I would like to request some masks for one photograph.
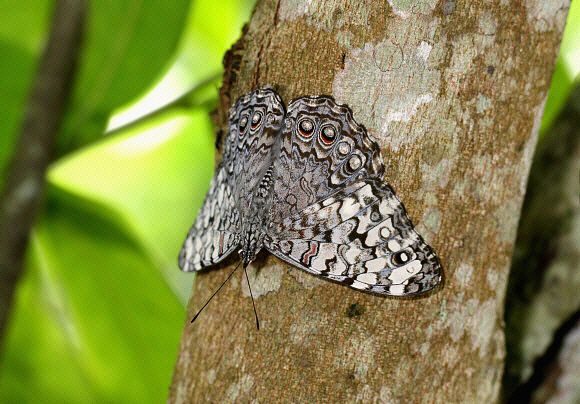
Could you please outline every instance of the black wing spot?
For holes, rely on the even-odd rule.
[[[405,264],[411,260],[411,257],[407,251],[403,250],[398,252],[393,255],[393,263],[398,266],[404,265]]]

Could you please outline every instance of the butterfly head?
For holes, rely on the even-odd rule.
[[[248,226],[247,230],[242,232],[241,243],[242,247],[239,252],[241,258],[243,262],[243,266],[246,267],[254,260],[256,256],[263,247],[264,233],[258,229],[258,226],[255,226],[253,223]]]

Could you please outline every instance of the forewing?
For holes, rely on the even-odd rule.
[[[267,88],[260,88],[240,98],[230,113],[229,132],[231,136],[231,145],[236,159],[229,159],[228,170],[231,174],[235,207],[239,210],[243,220],[256,213],[250,211],[251,203],[259,183],[274,160],[273,150],[277,156],[277,148],[273,147],[279,140],[285,114],[285,107],[278,94]],[[247,118],[247,125],[243,122]]]
[[[271,151],[273,143],[279,134],[285,112],[282,101],[276,93],[269,89],[260,88],[239,98],[229,112],[228,121],[228,131],[223,144],[223,157],[212,180],[203,205],[185,240],[179,256],[179,267],[185,271],[198,270],[218,262],[228,256],[239,244],[244,216],[251,214],[248,210],[251,191],[271,163]]]
[[[276,256],[306,271],[369,293],[399,296],[407,296],[425,292],[435,287],[441,280],[441,267],[434,252],[424,241],[414,228],[403,206],[389,185],[375,179],[364,179],[351,184],[325,199],[295,213],[270,227],[270,234],[277,234],[267,238],[266,248]]]
[[[334,192],[361,178],[371,178],[382,179],[385,172],[378,145],[368,135],[365,129],[354,120],[351,110],[347,106],[337,104],[332,97],[327,96],[300,97],[289,104],[285,125],[282,135],[279,157],[276,163],[277,178],[274,187],[274,202],[270,214],[270,221],[277,221],[327,197]]]

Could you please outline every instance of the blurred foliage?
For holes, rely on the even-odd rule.
[[[223,54],[239,36],[243,23],[249,19],[254,0],[207,1],[138,2],[109,0],[92,2],[86,44],[74,93],[59,139],[59,159],[49,171],[45,206],[32,233],[25,277],[21,282],[5,340],[0,369],[0,402],[163,402],[166,398],[185,317],[184,310],[194,277],[177,270],[176,255],[203,199],[213,170],[213,130],[207,114],[218,93]],[[5,103],[0,113],[0,173],[4,172],[18,133],[35,69],[50,21],[52,2],[45,0],[14,2],[0,0],[3,12],[0,28],[0,55],[11,63],[0,63],[0,95]],[[569,94],[580,67],[580,6],[573,3],[544,118],[543,130],[553,122]]]
[[[210,98],[216,99],[223,54],[240,35],[242,24],[248,20],[254,1],[229,0],[220,2],[179,0],[170,2],[91,1],[86,38],[73,96],[58,141],[59,160],[49,169],[46,202],[32,233],[25,274],[17,292],[0,363],[0,403],[44,402],[163,402],[167,396],[185,317],[184,309],[194,277],[177,269],[177,253],[207,190],[213,170],[213,129],[209,118]],[[0,63],[0,93],[7,107],[0,110],[0,173],[4,172],[15,142],[42,47],[49,26],[53,2],[45,1],[17,3],[0,0],[4,14],[0,26],[0,55],[11,63]],[[119,109],[109,124],[110,131],[104,131],[114,110]]]
[[[557,62],[543,116],[540,132],[542,134],[551,127],[559,114],[562,110],[578,79],[580,71],[580,3],[577,1],[571,1],[569,12]]]

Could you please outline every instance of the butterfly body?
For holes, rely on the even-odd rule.
[[[336,103],[330,96],[300,97],[290,103],[287,111],[280,97],[272,89],[260,88],[241,97],[230,110],[222,160],[217,169],[204,203],[180,253],[179,264],[183,271],[198,270],[219,262],[240,246],[240,256],[246,267],[263,248],[285,261],[310,273],[371,293],[402,296],[422,293],[435,287],[441,281],[441,267],[433,251],[415,230],[402,205],[389,185],[383,182],[384,168],[378,145],[369,137],[365,129],[355,121],[349,108]]]
[[[242,226],[242,234],[241,243],[242,247],[240,254],[245,266],[254,260],[259,251],[263,248],[263,243],[266,233],[267,221],[272,200],[272,170],[268,170],[266,174],[258,186],[257,191],[252,199],[249,211],[254,213],[248,216]]]

